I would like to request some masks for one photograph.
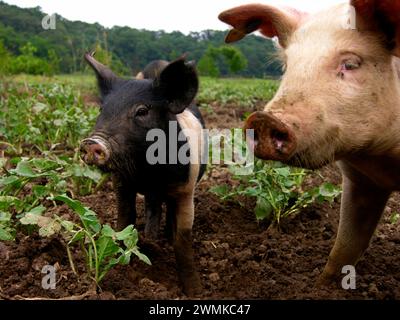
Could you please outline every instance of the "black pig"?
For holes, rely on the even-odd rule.
[[[155,238],[158,234],[163,202],[167,205],[166,228],[174,247],[179,277],[185,293],[192,296],[200,291],[200,280],[194,266],[192,243],[192,228],[194,217],[194,190],[196,184],[206,170],[202,160],[205,152],[205,144],[201,131],[204,127],[204,122],[198,108],[193,102],[198,90],[198,77],[194,66],[181,58],[170,63],[159,61],[151,64],[135,79],[125,80],[118,77],[108,68],[94,59],[93,54],[86,54],[85,58],[96,74],[101,95],[101,111],[92,135],[81,142],[81,152],[83,160],[113,174],[113,182],[118,204],[118,228],[121,229],[136,222],[136,193],[144,194],[145,200],[145,214],[146,218],[145,237]],[[165,134],[168,146],[162,151],[168,159],[172,123],[176,131],[174,135],[178,150],[186,145],[191,161],[187,163],[175,162],[167,164],[150,164],[146,156],[148,148],[155,142],[145,140],[151,129],[161,129]],[[196,139],[185,137],[181,142],[176,138],[183,129],[190,129],[197,133]],[[192,143],[197,139],[199,148]]]

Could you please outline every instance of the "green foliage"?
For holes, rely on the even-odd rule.
[[[85,255],[88,273],[98,286],[107,273],[117,264],[128,265],[133,254],[146,263],[151,264],[150,260],[143,254],[139,250],[137,246],[138,238],[137,230],[131,225],[119,232],[114,231],[109,225],[102,225],[98,219],[96,213],[81,204],[82,203],[65,195],[54,196],[51,200],[66,203],[79,217],[81,223],[74,223],[70,221],[62,219],[55,215],[51,218],[42,215],[43,210],[38,210],[28,213],[21,219],[21,223],[27,225],[35,225],[39,227],[39,235],[46,237],[52,236],[57,233],[62,233],[67,242],[67,250],[72,270],[76,273],[76,270],[71,252],[71,246],[75,244],[79,245]]]
[[[98,109],[94,107],[85,107],[82,99],[78,93],[69,86],[57,84],[46,84],[18,85],[14,83],[10,83],[5,87],[0,89],[0,95],[7,97],[0,100],[0,141],[3,140],[8,143],[16,155],[19,155],[28,149],[32,151],[38,150],[42,152],[48,150],[66,150],[73,151],[78,147],[80,139],[86,136],[90,131],[98,114]]]
[[[0,196],[0,241],[9,241],[14,240],[16,233],[16,231],[13,225],[12,216],[10,212],[8,212],[8,209],[16,203],[18,202],[18,199],[14,197],[6,196]]]
[[[105,48],[104,49],[99,41],[95,46],[94,50],[96,54],[96,60],[97,60],[103,64],[110,67],[116,74],[129,74],[129,69],[125,66],[123,65],[122,61],[118,59],[118,58]]]
[[[207,30],[200,32],[193,32],[188,35],[177,32],[168,33],[161,31],[138,30],[127,27],[114,27],[110,29],[97,24],[89,24],[78,21],[72,22],[57,15],[57,31],[47,31],[42,29],[40,23],[45,14],[38,8],[23,9],[0,2],[0,39],[4,39],[4,45],[12,55],[17,56],[21,54],[20,49],[28,42],[38,49],[34,56],[47,62],[56,73],[50,51],[54,52],[61,63],[58,64],[61,73],[73,73],[85,70],[86,65],[82,57],[87,50],[95,48],[97,44],[110,53],[112,65],[116,72],[126,75],[135,74],[144,68],[146,64],[155,59],[172,60],[187,52],[190,59],[198,61],[203,57],[209,45],[217,47],[224,43],[224,39],[226,32]],[[234,70],[239,70],[242,65],[239,59],[232,59],[231,70],[223,59],[217,60],[217,67],[223,77],[233,73],[247,77],[279,76],[281,72],[279,64],[270,62],[275,51],[272,41],[252,35],[231,47],[239,49],[248,61],[247,68],[243,69],[238,73]]]
[[[5,47],[2,40],[0,38],[0,75],[8,74],[9,72],[9,65],[11,57],[11,55],[10,53]]]
[[[80,140],[87,135],[93,126],[98,112],[97,108],[85,106],[74,85],[80,88],[94,88],[94,81],[86,86],[81,79],[72,79],[70,85],[48,84],[47,78],[25,78],[20,82],[6,78],[5,85],[0,86],[0,145],[1,149],[0,160],[0,241],[9,241],[14,240],[18,231],[29,234],[36,229],[41,237],[49,237],[59,233],[67,242],[67,251],[72,269],[76,272],[71,249],[79,245],[86,259],[88,274],[98,285],[110,269],[117,264],[128,264],[133,254],[144,262],[150,263],[147,257],[140,252],[137,246],[138,236],[137,232],[132,225],[120,232],[114,231],[110,226],[101,224],[96,214],[72,198],[76,196],[92,193],[104,183],[108,176],[103,174],[96,168],[88,166],[78,160],[78,148]],[[56,215],[52,209],[61,202],[66,203],[79,218],[79,222],[69,221]],[[24,55],[32,55],[34,51],[33,47],[27,46],[24,50]],[[23,155],[29,155],[32,157],[19,157]],[[4,151],[7,158],[2,158]]]
[[[205,54],[200,60],[197,66],[199,73],[204,76],[207,76],[215,78],[219,77],[220,73],[220,71],[215,60],[212,56]]]
[[[331,202],[340,194],[340,189],[332,184],[326,183],[318,187],[308,190],[303,190],[302,186],[305,178],[308,173],[305,169],[292,168],[276,162],[256,160],[253,174],[246,176],[233,176],[234,179],[240,182],[238,186],[232,187],[225,185],[214,188],[211,191],[219,196],[223,199],[236,199],[239,195],[256,199],[255,215],[258,220],[266,219],[272,223],[276,222],[279,224],[281,219],[297,213],[302,209],[317,201],[322,202],[326,201]]]
[[[215,47],[210,45],[199,62],[198,67],[200,74],[205,76],[216,77],[220,76],[220,69],[218,65],[225,67],[228,71],[224,73],[230,75],[236,74],[246,68],[247,64],[247,60],[239,49],[232,46],[227,46]]]
[[[24,204],[23,209],[30,209],[48,197],[57,194],[64,193],[68,190],[70,193],[83,195],[91,193],[94,189],[93,183],[98,184],[103,181],[103,177],[100,171],[96,168],[87,166],[86,164],[78,164],[71,161],[71,159],[65,158],[65,159],[54,157],[54,159],[46,158],[36,158],[32,159],[20,158],[15,158],[10,162],[16,164],[15,169],[6,170],[6,173],[0,177],[0,195],[4,195],[16,197],[19,196],[19,201]],[[28,184],[31,192],[26,193],[22,196],[19,195]]]
[[[14,239],[18,225],[36,226],[41,237],[49,237],[59,233],[67,240],[67,250],[72,269],[76,272],[70,249],[75,243],[79,243],[86,257],[88,273],[94,280],[98,284],[112,267],[118,264],[128,264],[133,254],[146,263],[150,264],[148,258],[140,252],[137,246],[138,236],[137,231],[131,226],[120,232],[115,232],[109,225],[101,225],[95,212],[83,206],[80,202],[69,197],[64,194],[68,189],[68,179],[81,179],[77,185],[81,187],[89,181],[102,182],[101,175],[96,169],[87,167],[83,168],[75,164],[70,164],[59,159],[54,160],[46,159],[35,159],[27,160],[15,159],[16,165],[15,169],[6,170],[6,174],[0,179],[0,241],[9,241]],[[54,214],[44,215],[48,209],[42,204],[49,200],[66,203],[80,218],[80,223],[75,223],[61,218]],[[25,190],[28,185],[30,191]]]
[[[205,105],[214,102],[224,105],[235,104],[233,105],[245,107],[248,109],[255,108],[258,102],[271,100],[277,90],[279,83],[273,80],[241,79],[218,79],[202,77],[200,83],[201,88],[197,98],[198,102],[202,105]]]
[[[44,59],[40,58],[36,56],[37,49],[29,42],[22,47],[21,48],[21,55],[15,57],[10,60],[9,72],[12,74],[26,73],[36,75],[49,75],[54,74],[51,65]],[[53,51],[53,55],[55,54]]]

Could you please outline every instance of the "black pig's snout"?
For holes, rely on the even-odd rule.
[[[99,166],[104,165],[109,161],[110,153],[104,142],[98,139],[93,138],[89,138],[82,141],[80,146],[81,156],[82,160],[86,163],[90,165],[95,165]]]

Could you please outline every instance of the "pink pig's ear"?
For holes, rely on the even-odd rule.
[[[389,44],[389,48],[393,50],[393,54],[400,57],[400,0],[351,0],[351,4],[355,7],[357,14],[357,27],[361,30],[382,31],[386,36]]]
[[[239,41],[247,35],[258,30],[267,37],[271,38],[277,36],[282,47],[287,47],[290,35],[297,29],[301,22],[308,14],[289,8],[280,8],[272,6],[259,4],[250,4],[237,7],[223,12],[219,15],[219,19],[223,22],[230,24],[233,28],[226,37],[225,41],[228,43]]]

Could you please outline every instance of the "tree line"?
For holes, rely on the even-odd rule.
[[[20,8],[0,1],[0,72],[17,73],[47,74],[84,72],[87,68],[82,58],[84,53],[97,48],[99,59],[108,64],[117,72],[123,75],[129,75],[136,74],[150,61],[159,59],[170,60],[176,59],[184,53],[188,53],[188,59],[197,61],[200,73],[209,76],[273,77],[280,75],[281,69],[278,62],[274,60],[275,49],[272,41],[252,35],[232,46],[223,45],[226,32],[221,31],[207,30],[200,32],[193,32],[187,35],[180,32],[172,32],[140,30],[128,27],[120,27],[106,28],[97,23],[91,24],[79,21],[70,21],[57,14],[56,19],[56,29],[45,30],[42,26],[42,20],[45,14],[40,7],[30,8]]]

